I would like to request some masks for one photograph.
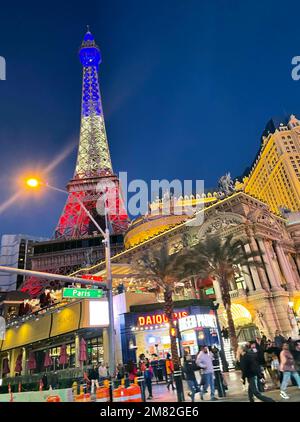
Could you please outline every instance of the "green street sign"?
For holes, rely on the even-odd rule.
[[[89,299],[102,298],[103,296],[103,290],[101,289],[94,289],[74,288],[64,288],[63,291],[63,298],[84,298]]]
[[[214,292],[214,288],[210,288],[206,290],[205,289],[205,294],[208,295],[212,295],[216,292]]]

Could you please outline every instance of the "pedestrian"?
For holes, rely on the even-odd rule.
[[[129,360],[127,366],[127,370],[129,381],[133,383],[134,382],[136,377],[137,377],[137,369],[133,361],[131,360]]]
[[[273,382],[275,386],[277,389],[280,383],[280,379],[279,364],[279,359],[276,353],[272,353],[271,368],[271,377]]]
[[[117,366],[116,371],[116,377],[118,381],[118,385],[120,385],[121,384],[121,380],[124,379],[125,379],[125,371],[124,367],[120,362]]]
[[[265,368],[266,370],[265,353],[265,349],[266,345],[261,337],[257,336],[255,340],[256,347],[257,353],[257,359],[259,364],[261,368],[261,377],[258,386],[259,391],[263,392],[264,390],[265,379],[264,372]]]
[[[95,389],[95,384],[97,389],[99,387],[99,383],[98,380],[99,376],[98,372],[97,367],[96,365],[93,365],[91,369],[89,371],[88,377],[90,381],[91,393],[92,394],[94,393]]]
[[[266,364],[266,369],[267,373],[270,377],[272,381],[274,387],[276,388],[278,384],[274,376],[274,373],[272,369],[272,365],[273,357],[272,348],[270,347],[266,347],[268,348],[265,350],[264,356]],[[268,345],[270,346],[270,344]]]
[[[98,370],[99,382],[101,383],[108,378],[108,371],[106,365],[105,366],[104,362],[101,362],[98,368]]]
[[[167,353],[165,364],[166,368],[167,382],[167,387],[169,391],[170,387],[171,386],[173,391],[175,390],[174,381],[174,366],[170,353]]]
[[[144,376],[145,384],[148,390],[149,395],[147,399],[150,400],[153,398],[152,393],[152,386],[153,370],[151,365],[150,364],[149,359],[146,359],[145,366]]]
[[[295,363],[295,368],[299,375],[300,375],[300,340],[296,340],[294,344],[294,351],[293,349],[292,353]]]
[[[245,354],[243,360],[242,365],[243,377],[247,378],[248,384],[248,396],[250,402],[254,402],[254,396],[260,400],[264,402],[274,402],[274,400],[264,395],[259,391],[258,387],[258,383],[261,378],[262,374],[261,373],[261,369],[257,355],[256,342],[254,341],[250,343],[250,348],[248,348]]]
[[[239,346],[237,352],[236,359],[238,363],[238,366],[241,371],[241,381],[243,386],[243,390],[246,390],[246,377],[244,374],[244,365],[246,352],[247,348],[247,344],[245,345]],[[250,348],[250,345],[249,346]]]
[[[140,354],[139,359],[139,368],[142,373],[145,371],[146,365],[145,367],[146,359],[145,354]]]
[[[285,341],[286,341],[285,337],[281,334],[280,334],[279,330],[276,330],[275,333],[274,341],[275,345],[275,347],[280,348],[278,349],[282,350],[282,346]]]
[[[45,390],[48,389],[48,380],[47,375],[45,372],[42,378],[42,381],[43,387]]]
[[[190,354],[186,354],[184,358],[183,371],[186,377],[186,380],[190,391],[188,394],[191,398],[192,402],[194,402],[194,398],[196,393],[200,393],[200,389],[196,379],[195,372],[197,368],[197,367],[194,361],[193,363],[192,357]]]
[[[213,365],[213,354],[209,350],[207,346],[204,346],[197,356],[196,361],[197,366],[201,368],[202,372],[202,379],[204,384],[201,389],[200,395],[202,400],[203,400],[204,395],[207,391],[208,385],[210,388],[210,398],[212,402],[218,399],[215,396],[214,372]]]
[[[280,364],[279,368],[283,375],[283,376],[280,388],[280,395],[283,399],[287,399],[291,398],[287,395],[286,390],[291,379],[292,376],[295,380],[299,389],[300,389],[300,377],[295,367],[295,361],[292,354],[289,349],[289,344],[285,341],[282,346],[282,350],[280,354]]]

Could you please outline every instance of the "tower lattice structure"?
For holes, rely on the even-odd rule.
[[[79,52],[79,56],[83,69],[80,139],[76,166],[73,178],[67,185],[69,195],[55,231],[55,238],[79,238],[91,235],[98,231],[78,201],[78,197],[103,229],[105,225],[104,208],[106,208],[110,229],[112,234],[124,233],[128,225],[128,217],[122,200],[118,178],[113,171],[106,131],[98,76],[98,71],[101,60],[101,53],[89,29],[84,38]]]

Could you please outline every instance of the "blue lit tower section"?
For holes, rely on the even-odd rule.
[[[97,205],[105,192],[106,208],[112,234],[121,234],[125,232],[129,222],[126,210],[121,196],[118,178],[113,172],[106,132],[98,76],[98,69],[101,62],[101,54],[89,29],[85,35],[79,51],[79,56],[83,69],[80,137],[77,160],[73,178],[67,186],[69,195],[55,231],[55,238],[80,238],[94,235],[98,230],[79,204],[78,197],[101,226],[105,228],[104,216],[97,211]]]
[[[101,54],[92,34],[88,31],[85,35],[79,53],[80,60],[82,64],[83,68],[82,101],[81,112],[81,118],[80,141],[76,168],[74,176],[79,178],[101,176],[113,173],[106,132],[98,78],[98,69],[101,62]]]

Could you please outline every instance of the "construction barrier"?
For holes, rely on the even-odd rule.
[[[109,402],[110,400],[110,394],[109,387],[98,387],[96,391],[96,402]]]
[[[122,384],[121,386],[120,386],[113,390],[113,402],[126,402],[128,397],[127,390]]]
[[[142,394],[140,386],[136,384],[132,384],[126,389],[127,391],[127,402],[142,402]]]
[[[74,400],[76,402],[91,402],[91,397],[90,393],[82,393],[78,395],[75,395]]]
[[[59,396],[57,395],[55,395],[51,396],[51,395],[47,397],[46,402],[61,402],[61,400]]]
[[[25,392],[25,391],[18,393],[8,393],[0,394],[0,403],[5,402],[24,402],[28,403],[33,402],[46,402],[48,397],[55,396],[59,396],[61,402],[70,402],[74,401],[71,387],[66,389],[47,390],[39,391],[31,391]]]

